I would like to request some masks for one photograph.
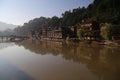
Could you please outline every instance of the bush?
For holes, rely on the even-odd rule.
[[[102,30],[102,37],[107,40],[112,40],[113,33],[114,29],[113,25],[111,24],[106,23],[103,27],[104,27]]]
[[[77,35],[81,40],[83,36],[83,31],[81,28],[79,30],[78,28]]]

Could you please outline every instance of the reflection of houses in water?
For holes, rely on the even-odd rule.
[[[106,56],[108,56],[108,54],[107,53],[110,53],[110,50],[111,50],[111,54],[113,52],[113,53],[117,53],[115,52],[116,50],[115,49],[112,49],[112,50],[111,49],[107,49],[102,46],[98,46],[96,47],[96,46],[95,47],[88,45],[87,44],[83,46],[80,45],[76,43],[69,43],[68,44],[64,42],[54,42],[54,41],[38,41],[38,40],[33,40],[33,41],[32,40],[26,41],[25,42],[21,42],[20,45],[23,45],[24,47],[32,51],[32,52],[35,52],[35,53],[41,54],[42,52],[43,54],[50,53],[50,54],[61,54],[62,56],[67,59],[69,55],[69,59],[73,60],[73,61],[76,60],[77,62],[79,62],[79,60],[81,61],[82,58],[87,60],[90,61],[91,60],[92,61],[92,60],[95,61],[98,60],[98,61],[105,62],[105,58],[106,58]],[[117,52],[119,52],[118,50]]]
[[[66,43],[61,42],[45,41],[44,42],[38,41],[28,41],[24,42],[18,45],[23,45],[25,48],[31,50],[33,52],[44,55],[47,54],[57,55],[61,55],[64,59],[71,61],[73,61],[79,63],[85,64],[86,67],[88,67],[88,69],[98,76],[99,76],[100,80],[102,78],[104,80],[113,80],[116,78],[112,76],[114,75],[114,76],[119,74],[120,70],[120,62],[119,64],[120,57],[119,59],[120,55],[120,53],[119,55],[120,50],[116,48],[114,49],[106,48],[102,46],[96,47],[88,45],[81,46],[77,44],[73,43],[66,44]],[[120,80],[120,77],[118,77],[119,78]]]

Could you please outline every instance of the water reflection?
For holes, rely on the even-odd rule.
[[[120,80],[120,61],[119,63],[120,59],[120,48],[118,47],[110,48],[112,47],[102,46],[98,46],[84,45],[80,45],[77,43],[66,43],[60,42],[44,41],[34,41],[28,40],[30,41],[26,41],[19,43],[15,43],[20,46],[25,46],[23,47],[37,54],[43,55],[50,54],[55,55],[53,56],[61,55],[63,59],[73,62],[73,63],[77,63],[85,65],[97,78],[88,79],[91,80]],[[78,80],[79,74],[78,74],[74,80]],[[67,67],[69,67],[68,65]],[[81,73],[82,75],[82,72]]]
[[[0,80],[34,80],[34,79],[23,71],[16,67],[11,64],[10,63],[10,62],[6,60],[1,57],[0,58]]]
[[[0,43],[0,50],[5,48],[10,47],[16,44],[12,43],[6,42],[8,43]]]

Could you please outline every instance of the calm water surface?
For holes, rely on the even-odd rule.
[[[30,41],[26,41],[14,43],[0,43],[0,80],[120,80],[120,48],[118,47],[96,46],[82,44],[80,45],[77,43],[64,43],[60,42],[44,41],[32,41],[28,40]]]

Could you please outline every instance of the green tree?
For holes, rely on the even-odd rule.
[[[102,33],[102,37],[107,40],[112,40],[113,33],[113,29],[114,29],[112,25],[113,24],[109,24],[107,23],[103,26]]]
[[[80,29],[78,29],[77,34],[78,37],[81,41],[83,36],[83,31],[80,27]]]

